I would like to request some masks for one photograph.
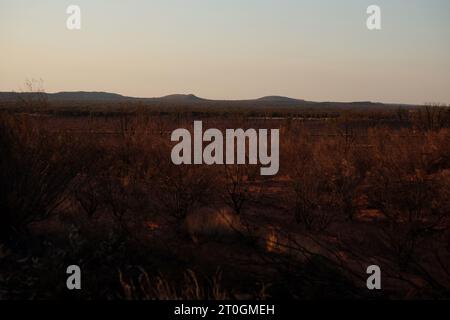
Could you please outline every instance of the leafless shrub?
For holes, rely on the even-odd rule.
[[[25,231],[30,223],[46,219],[50,216],[67,200],[69,188],[86,162],[87,155],[83,153],[76,141],[69,142],[69,138],[62,135],[54,136],[44,130],[33,127],[26,118],[2,116],[0,120],[0,152],[2,156],[0,160],[0,206],[1,232],[3,236],[16,232],[21,233]]]
[[[363,170],[358,170],[352,148],[345,143],[345,149],[338,140],[326,141],[321,140],[307,141],[308,137],[293,138],[297,140],[286,143],[290,146],[288,160],[290,168],[288,200],[297,222],[302,224],[309,230],[323,231],[335,220],[340,216],[345,216],[349,219],[353,218],[356,209],[355,204],[356,192],[364,177]]]
[[[211,177],[208,170],[201,170],[197,167],[189,166],[176,166],[170,163],[161,167],[159,172],[154,178],[150,187],[150,194],[153,200],[153,205],[160,214],[162,213],[181,221],[185,219],[189,212],[206,201],[210,195],[209,193],[212,187]]]
[[[34,79],[27,79],[25,82],[25,90],[17,95],[18,100],[17,102],[20,108],[23,108],[30,111],[41,111],[48,108],[49,104],[47,95],[45,91],[42,79],[38,80]]]
[[[417,129],[425,131],[437,131],[444,128],[448,128],[450,125],[450,108],[444,105],[434,104],[429,104],[423,107],[422,107],[413,114],[413,124]]]
[[[100,189],[95,180],[90,177],[84,177],[82,181],[78,187],[74,190],[74,194],[76,199],[84,211],[85,211],[89,218],[93,217],[95,213],[96,213],[100,206]]]
[[[250,190],[250,186],[248,182],[249,172],[250,168],[248,166],[240,165],[228,165],[224,167],[224,176],[222,184],[223,190],[222,198],[225,203],[232,208],[233,212],[238,215],[241,215],[245,209],[245,205],[247,205],[250,198],[251,191]]]
[[[298,162],[297,161],[296,171],[292,174],[290,183],[291,187],[290,191],[292,198],[292,202],[294,215],[297,222],[302,224],[309,230],[321,231],[328,227],[332,221],[333,217],[336,213],[329,207],[333,205],[330,198],[328,182],[318,163],[307,156]]]
[[[450,210],[450,204],[448,188],[449,182],[448,174],[427,174],[427,162],[423,153],[427,148],[426,139],[422,139],[422,144],[410,143],[407,139],[391,133],[382,139],[378,138],[372,139],[376,148],[374,152],[375,164],[369,177],[369,194],[370,205],[380,211],[386,217],[386,225],[379,232],[379,238],[385,247],[383,256],[394,263],[398,267],[397,276],[403,272],[413,273],[441,293],[448,292],[449,288],[444,279],[448,279],[448,275],[442,279],[445,270],[440,267],[443,254],[448,260],[449,256],[442,246],[438,249],[441,237],[448,234]],[[429,256],[431,245],[437,256]]]

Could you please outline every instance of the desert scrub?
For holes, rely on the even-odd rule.
[[[0,239],[4,241],[13,240],[14,235],[25,234],[31,223],[44,220],[53,214],[67,199],[69,187],[77,176],[81,169],[88,161],[89,153],[83,151],[81,144],[74,140],[70,140],[67,136],[52,133],[34,126],[32,122],[25,116],[8,116],[2,115],[0,121]]]

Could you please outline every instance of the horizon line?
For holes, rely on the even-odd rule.
[[[173,93],[160,96],[155,96],[151,97],[127,95],[126,94],[110,91],[101,91],[95,90],[91,91],[87,90],[74,90],[68,91],[68,90],[48,92],[49,91],[16,91],[0,91],[0,94],[23,94],[42,93],[51,95],[67,93],[77,93],[104,94],[117,95],[124,98],[133,99],[160,99],[178,96],[183,97],[187,97],[191,96],[200,100],[204,100],[206,102],[229,102],[252,101],[261,100],[265,98],[277,98],[295,100],[299,102],[320,103],[367,103],[391,105],[399,105],[418,106],[432,104],[446,105],[450,106],[450,103],[438,102],[409,103],[407,102],[390,102],[367,100],[312,100],[299,98],[288,96],[273,94],[275,95],[265,95],[254,98],[240,98],[242,99],[230,98],[226,99],[220,98],[206,98],[193,93]]]

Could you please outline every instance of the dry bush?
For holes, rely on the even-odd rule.
[[[81,209],[85,212],[88,218],[93,218],[95,214],[105,208],[105,204],[103,200],[104,186],[102,183],[103,179],[109,174],[110,162],[107,153],[101,140],[97,139],[89,139],[82,142],[84,153],[89,154],[92,160],[84,166],[78,175],[76,181],[71,189],[72,197],[79,205]]]
[[[91,176],[87,175],[82,177],[79,186],[73,190],[74,197],[78,202],[83,210],[89,218],[93,217],[100,207],[101,203],[100,199],[101,197],[100,187],[97,180]]]
[[[309,230],[321,231],[325,229],[338,217],[345,217],[352,220],[356,210],[355,200],[359,186],[364,179],[366,166],[360,159],[359,154],[355,148],[348,145],[347,139],[343,142],[336,138],[309,140],[309,136],[299,137],[292,136],[290,141],[288,141],[287,160],[289,167],[289,189],[286,197],[297,222],[302,224]]]
[[[100,157],[97,167],[92,167],[85,175],[80,189],[76,192],[78,200],[86,212],[97,210],[98,206],[110,213],[123,236],[130,236],[129,224],[135,220],[143,219],[143,216],[156,215],[153,211],[153,194],[151,189],[161,172],[161,168],[167,166],[162,156],[167,150],[166,144],[160,132],[155,130],[155,126],[150,123],[148,117],[142,113],[134,116],[122,116],[118,122],[118,130],[119,134],[113,144],[104,143],[97,146]]]
[[[170,140],[166,132],[161,130],[166,127],[158,122],[154,125],[142,123],[136,125],[135,130],[126,141],[125,146],[128,154],[123,162],[126,166],[126,175],[130,177],[140,194],[139,200],[146,202],[146,208],[151,214],[181,221],[185,219],[189,212],[211,200],[211,195],[216,178],[212,169],[198,166],[184,165],[178,166],[173,164],[170,157],[171,149]]]
[[[250,189],[249,178],[252,174],[252,167],[247,165],[225,165],[223,172],[223,177],[221,180],[220,178],[221,184],[220,190],[222,199],[233,211],[237,215],[242,215],[246,208],[251,197],[252,193]]]
[[[438,131],[444,128],[450,128],[450,107],[444,105],[434,104],[429,104],[421,108],[413,113],[412,119],[412,123],[414,127],[420,130],[425,131]]]
[[[0,221],[1,234],[4,239],[13,233],[23,233],[32,222],[45,220],[54,213],[67,199],[71,185],[81,170],[89,161],[90,154],[85,154],[76,140],[69,140],[69,137],[61,135],[56,136],[32,125],[26,118],[3,116],[0,120],[0,152],[2,156],[0,160]]]
[[[427,173],[429,164],[426,139],[418,138],[418,144],[407,137],[403,137],[391,133],[380,137],[371,137],[375,148],[373,155],[373,165],[368,182],[370,192],[369,197],[372,205],[378,209],[390,220],[409,222],[418,221],[423,222],[427,221],[440,220],[443,213],[437,214],[441,210],[446,211],[445,199],[439,199],[442,188],[437,177]]]
[[[291,160],[292,166],[290,177],[289,204],[291,205],[296,221],[304,226],[309,230],[324,230],[331,222],[335,213],[327,208],[328,192],[327,188],[328,182],[327,177],[320,163],[316,160],[315,155],[313,150],[313,146],[303,143]]]
[[[179,221],[183,221],[192,210],[205,204],[212,199],[211,195],[213,188],[215,178],[208,169],[192,166],[176,166],[169,162],[159,168],[159,172],[154,176],[149,187],[149,195],[151,198],[151,205],[154,211],[161,215],[172,218]]]
[[[48,109],[49,105],[48,98],[44,88],[43,81],[42,79],[38,80],[34,79],[27,79],[25,82],[25,91],[17,95],[17,99],[18,99],[17,103],[20,109],[25,109],[28,111],[42,111]]]
[[[356,200],[361,194],[361,186],[367,174],[370,164],[368,160],[363,146],[356,144],[354,140],[348,140],[347,137],[334,139],[320,144],[321,151],[319,153],[318,160],[326,172],[328,172],[328,179],[331,185],[330,187],[334,205],[339,215],[349,220],[353,220],[357,210]]]
[[[409,132],[393,133],[383,132],[372,133],[371,140],[375,147],[373,155],[374,159],[373,167],[368,179],[368,191],[369,203],[371,207],[378,210],[387,219],[384,227],[378,231],[379,240],[384,248],[382,256],[394,265],[395,276],[404,279],[401,274],[405,272],[411,273],[432,287],[435,293],[444,294],[449,294],[448,277],[448,264],[442,262],[450,259],[449,252],[442,240],[448,236],[450,211],[450,195],[449,191],[450,179],[448,172],[441,171],[437,173],[429,174],[430,159],[428,150],[431,146],[426,136],[412,137],[405,134]]]

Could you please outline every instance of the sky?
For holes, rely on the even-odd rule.
[[[148,0],[0,0],[0,91],[23,91],[25,79],[42,79],[47,92],[70,91],[105,91],[140,97],[154,97],[177,93],[191,93],[209,99],[250,99],[270,95],[279,95],[315,101],[374,101],[398,103],[450,103],[450,1],[445,0]],[[382,30],[372,32],[366,28],[367,7],[374,4],[381,8]],[[66,25],[68,5],[78,5],[81,9],[81,30],[68,30]]]

